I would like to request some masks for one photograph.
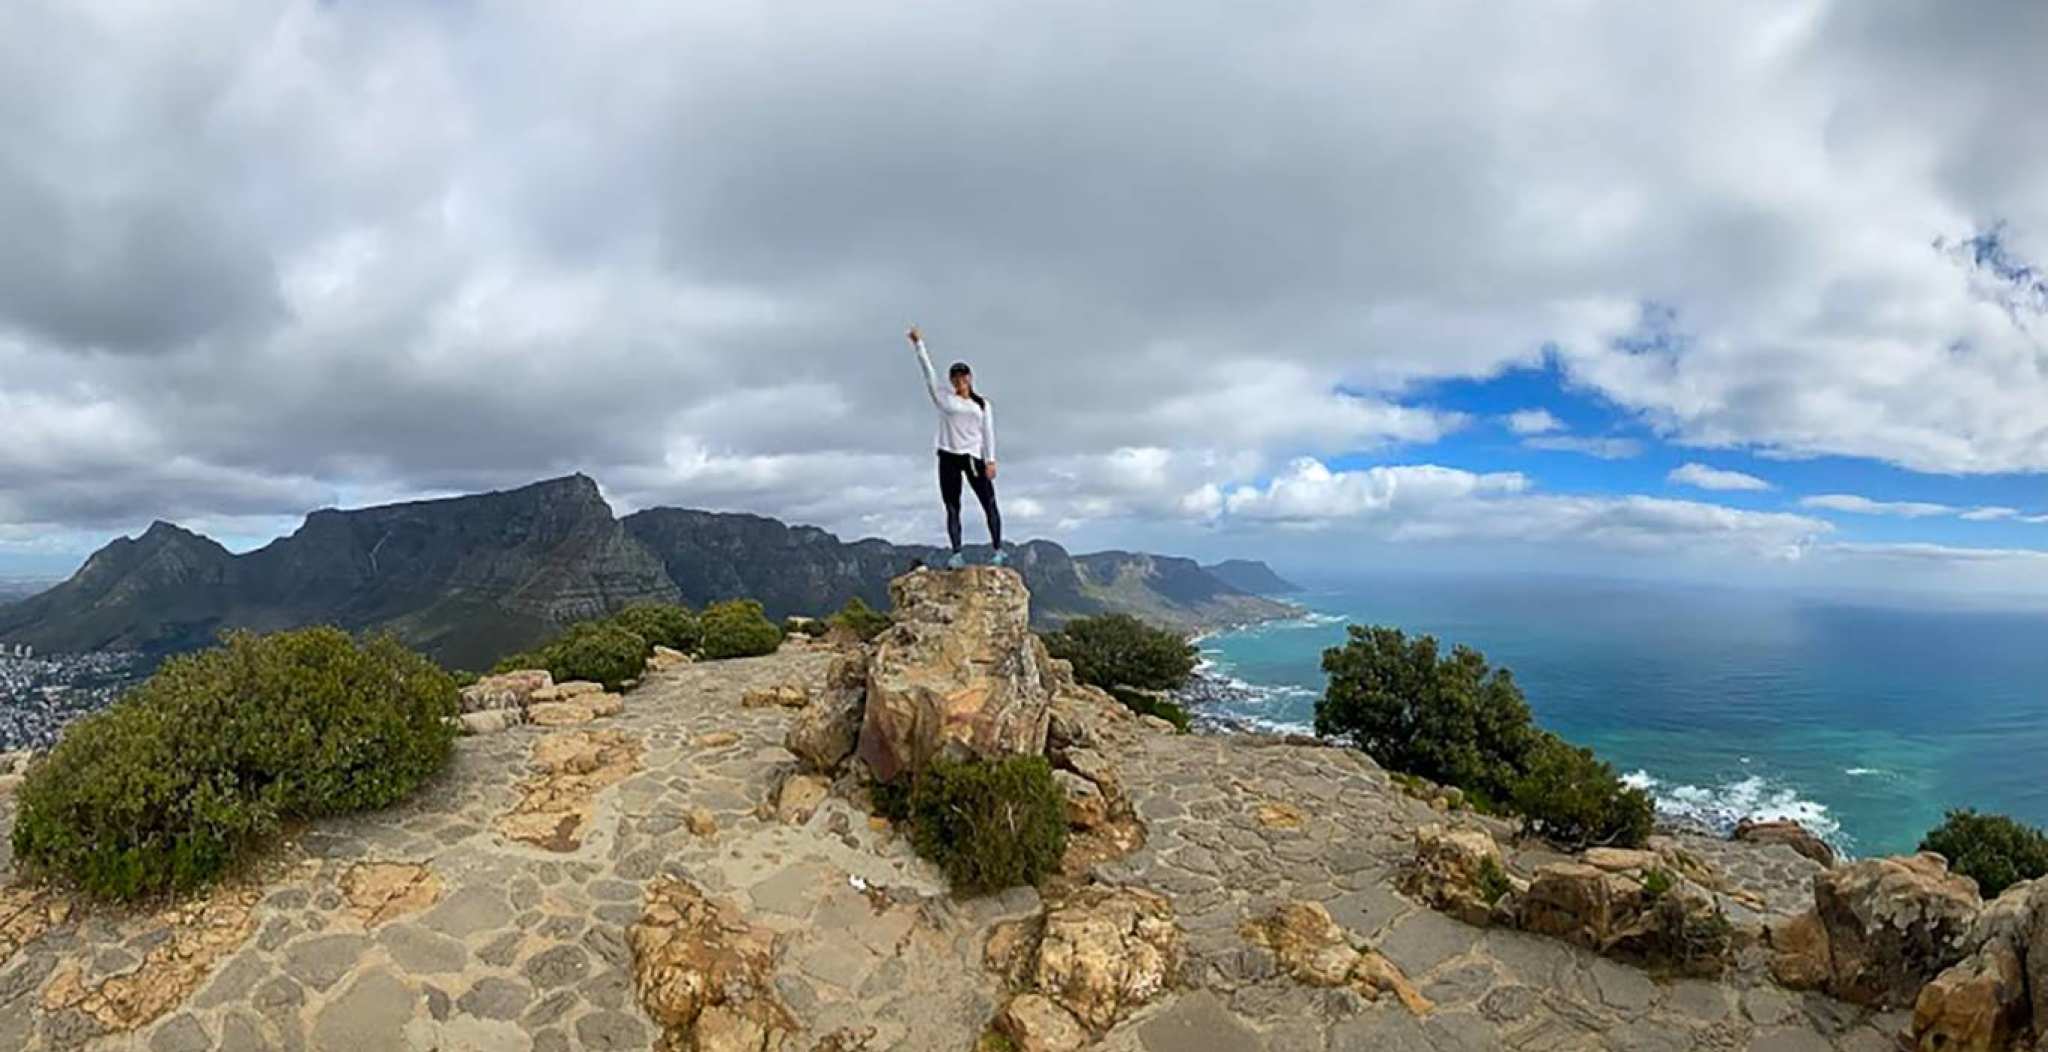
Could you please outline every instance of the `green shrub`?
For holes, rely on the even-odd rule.
[[[581,680],[597,682],[614,691],[622,689],[625,681],[638,678],[644,671],[646,658],[652,650],[645,638],[613,621],[586,621],[571,625],[564,633],[534,651],[511,655],[499,661],[494,671],[502,672],[530,668],[546,669],[557,683]]]
[[[1185,685],[1196,664],[1197,649],[1177,634],[1148,625],[1129,614],[1111,614],[1070,620],[1062,628],[1043,637],[1051,654],[1072,663],[1077,680],[1103,688],[1130,687],[1145,690],[1177,690]]]
[[[830,619],[831,625],[852,632],[864,641],[872,641],[894,623],[888,614],[874,610],[859,597],[855,595]]]
[[[686,653],[694,652],[701,642],[701,626],[696,615],[687,608],[679,605],[658,603],[641,603],[624,607],[611,618],[614,623],[642,637],[650,647],[663,646]]]
[[[1652,868],[1643,873],[1641,884],[1645,897],[1653,901],[1660,898],[1675,886],[1676,880],[1670,872],[1659,868]]]
[[[1316,705],[1316,733],[1350,741],[1399,777],[1414,776],[1461,790],[1464,804],[1484,813],[1497,813],[1505,803],[1521,814],[1528,829],[1571,846],[1602,844],[1638,845],[1647,839],[1654,811],[1646,794],[1623,785],[1608,764],[1534,726],[1528,706],[1508,669],[1491,667],[1480,652],[1460,645],[1444,656],[1433,636],[1408,637],[1396,628],[1352,626],[1343,645],[1325,650],[1321,664],[1328,677],[1326,692]]]
[[[1034,884],[1057,867],[1065,848],[1067,829],[1064,794],[1052,776],[1052,769],[1043,756],[1022,756],[998,761],[934,762],[913,781],[906,804],[915,848],[945,871],[956,891],[971,895]]]
[[[1573,849],[1595,845],[1635,847],[1645,842],[1652,828],[1653,805],[1645,792],[1622,784],[1610,765],[1598,760],[1590,750],[1572,745],[1552,735],[1543,733],[1529,755],[1527,770],[1516,783],[1511,798],[1527,829]]]
[[[1481,653],[1461,646],[1442,656],[1434,636],[1409,639],[1397,628],[1353,626],[1345,644],[1325,650],[1321,665],[1328,678],[1325,695],[1316,703],[1316,734],[1344,738],[1389,769],[1416,774],[1496,802],[1509,798],[1537,735],[1527,705],[1510,672],[1489,667]]]
[[[801,635],[814,639],[823,637],[832,627],[825,621],[815,618],[792,615],[785,618],[782,627],[784,638]]]
[[[713,659],[765,655],[773,652],[780,646],[783,636],[781,628],[766,618],[762,605],[755,600],[732,600],[708,606],[701,617],[703,637],[700,648],[703,657]]]
[[[1485,902],[1492,905],[1497,903],[1512,890],[1512,886],[1500,864],[1491,856],[1480,859],[1478,878],[1479,890]]]
[[[1126,707],[1141,715],[1149,715],[1164,719],[1173,724],[1179,733],[1187,733],[1191,728],[1191,718],[1186,709],[1174,701],[1150,694],[1123,688],[1111,688],[1108,692]]]
[[[2048,874],[2048,833],[2004,815],[1979,813],[1968,809],[1948,810],[1943,823],[1926,833],[1918,850],[1936,852],[1949,859],[1951,871],[1976,879],[1981,895],[1988,901],[2013,884]]]
[[[231,632],[221,647],[168,660],[153,676],[106,711],[79,720],[22,784],[12,844],[16,856],[30,872],[71,881],[90,894],[126,899],[197,887],[221,874],[285,821],[380,808],[403,798],[442,766],[450,752],[458,703],[455,681],[434,664],[384,636],[358,644],[337,628],[321,627],[263,636]]]

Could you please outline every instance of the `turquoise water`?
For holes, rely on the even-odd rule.
[[[1321,686],[1320,651],[1342,641],[1346,622],[1386,624],[1475,647],[1513,671],[1541,724],[1594,750],[1655,796],[1662,811],[1724,827],[1745,814],[1799,817],[1860,856],[1911,850],[1948,807],[1968,805],[2048,825],[2048,614],[1887,608],[1735,591],[1573,580],[1386,577],[1321,588],[1295,599],[1314,612],[1304,618],[1211,637],[1202,643],[1214,672],[1252,686],[1251,696],[1221,706],[1227,714],[1272,726],[1307,727]]]

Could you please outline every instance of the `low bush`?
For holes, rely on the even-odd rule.
[[[1512,885],[1500,864],[1493,857],[1482,857],[1479,864],[1478,877],[1479,890],[1484,901],[1489,905],[1495,905],[1512,890]]]
[[[1127,687],[1145,690],[1176,690],[1186,685],[1197,661],[1197,649],[1177,634],[1149,625],[1127,614],[1111,614],[1074,619],[1043,638],[1051,655],[1071,662],[1078,681],[1107,689]]]
[[[1343,645],[1325,650],[1321,664],[1328,678],[1325,694],[1316,704],[1315,731],[1350,742],[1390,770],[1460,789],[1466,804],[1484,813],[1497,813],[1505,803],[1521,814],[1528,829],[1570,846],[1601,844],[1637,846],[1647,839],[1654,811],[1646,794],[1623,785],[1609,765],[1535,726],[1524,697],[1508,669],[1491,667],[1480,652],[1460,645],[1443,655],[1434,636],[1408,637],[1398,629],[1352,625]]]
[[[1346,644],[1325,650],[1321,664],[1328,678],[1326,692],[1316,705],[1315,732],[1346,739],[1389,769],[1416,774],[1496,802],[1509,798],[1537,735],[1526,703],[1509,670],[1491,668],[1479,652],[1462,646],[1443,656],[1433,636],[1410,638],[1396,628],[1350,626]]]
[[[686,607],[674,604],[654,603],[642,603],[627,606],[612,616],[612,622],[642,637],[650,647],[662,646],[686,653],[694,652],[701,643],[701,625],[696,615]]]
[[[894,623],[888,614],[874,610],[861,597],[856,596],[849,599],[847,603],[829,619],[832,626],[844,629],[855,634],[864,642],[872,641]]]
[[[761,604],[753,600],[732,600],[708,606],[701,617],[703,635],[700,648],[703,657],[711,659],[765,655],[774,652],[781,644],[783,637],[782,629],[767,619]]]
[[[1646,841],[1652,829],[1653,806],[1646,792],[1623,784],[1609,765],[1597,759],[1590,749],[1574,746],[1552,735],[1543,734],[1529,754],[1526,771],[1517,781],[1510,800],[1528,830],[1575,849],[1595,845],[1637,847]]]
[[[1124,688],[1113,688],[1108,692],[1127,708],[1141,715],[1149,715],[1164,719],[1173,724],[1179,733],[1187,733],[1191,727],[1191,717],[1184,707],[1169,699],[1155,695]]]
[[[557,683],[580,680],[599,682],[611,691],[621,690],[627,680],[637,679],[643,672],[652,647],[643,636],[613,621],[586,621],[571,625],[564,633],[535,650],[508,656],[497,663],[494,670],[500,673],[521,669],[546,669]]]
[[[825,621],[815,618],[791,615],[784,620],[782,627],[785,638],[800,635],[814,639],[824,637],[832,627]]]
[[[2001,814],[1983,814],[1967,808],[1947,811],[1944,821],[1925,835],[1918,850],[1936,852],[1949,860],[1951,871],[1974,878],[1982,895],[1987,901],[2014,884],[2048,874],[2048,833]]]
[[[27,871],[72,882],[91,895],[127,899],[198,887],[224,872],[285,821],[380,808],[403,798],[442,766],[450,754],[459,697],[449,674],[387,637],[358,643],[339,629],[324,627],[266,635],[230,633],[221,647],[171,659],[110,709],[77,721],[20,787],[12,849]]]
[[[956,891],[971,895],[1035,883],[1058,866],[1068,836],[1064,796],[1043,756],[1027,756],[996,761],[934,762],[914,779],[903,807],[910,820],[914,847],[944,870]]]

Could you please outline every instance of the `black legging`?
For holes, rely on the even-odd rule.
[[[987,474],[985,464],[977,458],[940,449],[937,454],[940,489],[946,512],[948,536],[952,550],[957,553],[962,545],[961,498],[961,481],[963,474],[972,488],[984,512],[993,548],[1001,549],[1001,520],[996,501],[993,481]]]

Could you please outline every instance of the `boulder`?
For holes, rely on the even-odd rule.
[[[785,746],[800,759],[808,770],[822,774],[834,773],[852,753],[857,745],[865,702],[865,689],[860,687],[829,686],[805,706],[790,723],[785,739]]]
[[[1712,894],[1687,879],[1661,867],[1613,871],[1583,862],[1560,862],[1540,866],[1527,889],[1514,896],[1513,910],[1518,926],[1526,931],[1554,936],[1617,959],[1662,966],[1696,974],[1716,974],[1724,968],[1732,954],[1732,928]]]
[[[1738,841],[1767,844],[1774,843],[1785,844],[1799,854],[1825,867],[1832,867],[1837,859],[1834,849],[1818,836],[1795,821],[1787,819],[1763,821],[1744,819],[1735,828],[1731,838]]]
[[[649,888],[643,916],[626,932],[635,990],[647,1015],[677,1038],[671,1047],[706,1051],[774,1048],[797,1028],[773,991],[774,933],[751,925],[736,904],[709,899],[693,885],[665,876]]]
[[[1077,829],[1093,829],[1106,823],[1110,816],[1109,802],[1095,783],[1071,771],[1060,769],[1053,772],[1054,779],[1065,795],[1068,824]]]
[[[1138,1007],[1158,996],[1174,981],[1182,962],[1181,934],[1167,899],[1144,889],[1085,886],[1047,912],[1032,979],[1036,988],[1094,1033],[1103,1033]]]
[[[604,693],[603,685],[592,681],[573,680],[538,688],[529,697],[529,703],[541,703],[566,701],[579,698],[585,695]]]
[[[495,733],[516,725],[524,718],[524,711],[514,708],[497,709],[465,712],[460,716],[461,733],[465,735],[475,735]]]
[[[1415,830],[1415,863],[1407,878],[1407,889],[1428,904],[1472,925],[1484,926],[1492,921],[1496,905],[1506,893],[1525,891],[1526,881],[1509,877],[1498,845],[1485,829],[1470,827],[1449,827],[1432,822]]]
[[[1810,910],[1768,928],[1771,974],[1783,985],[1796,989],[1821,989],[1827,986],[1834,972],[1828,946],[1827,932],[1816,913]]]
[[[2020,957],[2008,939],[1993,938],[1971,956],[1944,971],[1920,990],[1914,1004],[1911,1034],[1917,1048],[1934,1052],[2000,1052],[2010,1047],[2016,1034],[2024,1031],[2029,1012],[2025,975]]]
[[[1299,982],[1318,987],[1348,987],[1368,999],[1376,999],[1382,992],[1394,995],[1412,1014],[1421,1015],[1430,1012],[1433,1004],[1416,990],[1399,968],[1376,952],[1354,948],[1351,937],[1318,902],[1298,901],[1282,903],[1267,917],[1246,922],[1241,932],[1248,941],[1271,948],[1280,967]]]
[[[1921,986],[1963,958],[1969,936],[1982,905],[1973,880],[1950,873],[1942,856],[1922,852],[1918,855],[1860,860],[1825,871],[1814,878],[1816,916],[1826,932],[1830,965],[1829,992],[1845,1000],[1881,1008],[1911,1005]]]
[[[815,775],[795,773],[785,778],[778,789],[776,803],[776,814],[779,821],[788,825],[800,825],[808,822],[829,793],[829,783]]]
[[[1075,1052],[1088,1044],[1090,1036],[1072,1014],[1042,994],[1026,992],[1011,999],[996,1021],[996,1028],[1011,1040],[1018,1052]]]
[[[481,678],[461,691],[461,713],[470,713],[500,710],[522,710],[529,704],[535,692],[552,687],[553,681],[550,673],[544,670],[520,670]]]
[[[975,567],[943,573],[920,568],[890,583],[896,623],[880,637],[868,669],[867,696],[857,752],[877,778],[888,783],[937,759],[988,759],[1044,753],[1047,740],[1050,701],[1055,687],[1050,656],[1029,625],[1029,594],[1020,575],[1005,567]]]
[[[661,671],[690,664],[695,660],[686,653],[666,646],[655,645],[646,662],[646,667],[651,671]]]

